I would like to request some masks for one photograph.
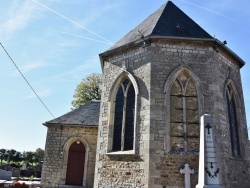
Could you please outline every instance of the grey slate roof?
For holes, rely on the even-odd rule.
[[[71,125],[78,126],[76,125],[86,126],[90,126],[97,127],[99,123],[100,103],[100,101],[90,101],[82,106],[63,115],[55,119],[46,122],[43,124],[47,126],[52,125]]]
[[[160,7],[157,11],[152,14],[147,18],[140,24],[132,30],[120,40],[112,46],[109,50],[125,45],[136,40],[140,39],[143,34],[144,37],[153,36],[175,37],[188,38],[213,39],[213,37],[211,36],[196,23],[175,5],[170,1]]]

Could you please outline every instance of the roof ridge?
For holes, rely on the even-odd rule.
[[[129,31],[126,35],[119,40],[112,46],[108,50],[108,51],[120,46],[119,44],[123,39],[128,37],[128,39],[129,41],[132,37],[134,39],[130,42],[134,42],[134,41],[139,39],[143,36],[149,36],[151,34],[155,27],[161,15],[167,4],[168,3],[164,3],[163,5],[154,12],[151,14],[134,28]],[[151,24],[149,27],[145,28],[142,30],[138,29],[143,25],[145,25],[145,22],[150,22],[152,24],[152,22],[155,23],[153,26]],[[130,36],[132,32],[133,32],[132,36],[130,37]],[[158,14],[157,17],[154,15]],[[136,31],[136,33],[134,33],[135,29]],[[147,25],[149,25],[148,23]]]
[[[141,39],[141,38],[153,36],[166,37],[189,38],[206,39],[210,39],[214,38],[210,35],[203,29],[193,20],[179,8],[171,1],[168,1],[164,4],[154,12],[128,33],[112,46],[108,51],[118,48]]]

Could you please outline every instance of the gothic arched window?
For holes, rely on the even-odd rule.
[[[238,127],[237,114],[236,108],[235,97],[232,87],[229,84],[226,89],[226,95],[227,107],[227,111],[228,125],[230,136],[230,142],[231,152],[232,156],[240,156],[240,152],[239,137]]]
[[[134,140],[134,128],[135,106],[135,91],[133,85],[130,80],[126,79],[125,79],[120,85],[116,95],[114,108],[114,117],[113,138],[112,151],[122,151],[133,150]]]
[[[170,150],[174,151],[189,152],[195,152],[199,151],[199,113],[198,100],[196,88],[194,82],[190,76],[186,74],[181,74],[176,78],[171,87],[170,94]]]

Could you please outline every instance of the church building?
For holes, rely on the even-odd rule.
[[[201,181],[199,172],[204,171],[204,177],[212,179],[204,181],[215,186],[212,180],[217,178],[219,183],[216,187],[233,188],[250,188],[249,173],[249,161],[250,153],[240,70],[245,64],[243,60],[232,51],[223,43],[209,34],[183,12],[173,3],[169,1],[161,7],[106,51],[100,54],[101,65],[103,73],[103,83],[101,101],[90,101],[79,108],[44,124],[48,128],[41,185],[45,187],[85,187],[106,188],[110,187],[139,188],[183,188],[188,181],[180,171],[187,163],[192,171],[189,184],[194,188]],[[204,123],[201,119],[205,113],[211,117],[211,124],[206,124],[208,134],[213,131],[212,139],[214,144],[213,151],[216,161],[203,164],[204,168],[199,169],[199,157],[203,156],[200,151],[200,144],[204,137],[201,133],[201,127]],[[205,151],[209,150],[207,145]]]

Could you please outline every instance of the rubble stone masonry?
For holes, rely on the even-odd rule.
[[[98,127],[80,127],[64,126],[61,134],[61,128],[57,126],[49,126],[48,128],[47,135],[44,161],[42,175],[42,180],[41,184],[43,188],[55,188],[61,185],[65,185],[67,167],[68,153],[69,146],[75,141],[82,141],[86,149],[86,155],[85,160],[87,160],[87,165],[84,167],[86,171],[84,182],[87,187],[93,187],[94,177],[95,160],[96,150],[97,135]]]
[[[240,187],[245,188],[250,187],[248,178],[249,176],[249,165],[247,159],[249,161],[247,128],[239,64],[232,56],[221,48],[219,53],[213,50],[214,43],[206,41],[156,39],[152,39],[150,45],[146,47],[139,45],[129,48],[125,48],[101,55],[104,64],[103,71],[103,88],[100,114],[95,173],[95,187],[128,187],[179,188],[184,187],[184,177],[179,171],[187,161],[191,168],[195,170],[195,174],[191,176],[191,184],[193,188],[198,182],[198,163],[199,157],[198,152],[180,152],[172,151],[170,145],[171,136],[168,122],[169,106],[169,97],[164,89],[168,88],[168,81],[179,74],[183,71],[190,73],[191,77],[194,76],[195,83],[198,95],[199,111],[199,116],[206,113],[211,115],[213,120],[216,150],[221,176],[221,181],[224,186],[228,188]],[[138,109],[136,126],[135,145],[135,154],[116,154],[108,153],[108,147],[110,136],[109,114],[111,111],[109,97],[112,86],[117,78],[125,71],[133,76],[138,84],[139,94],[137,100]],[[236,86],[237,92],[237,112],[240,139],[241,157],[232,157],[230,153],[230,140],[229,131],[227,123],[227,111],[225,93],[226,86],[230,81]],[[188,142],[188,148],[192,148],[194,143]]]

